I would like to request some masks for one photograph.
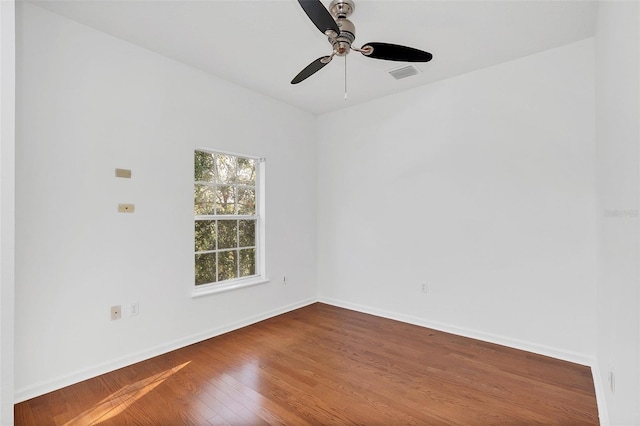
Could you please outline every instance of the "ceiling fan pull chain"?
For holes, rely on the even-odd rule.
[[[344,66],[345,64],[344,71],[344,98],[345,102],[348,98],[347,95],[347,55],[345,55],[344,58]]]

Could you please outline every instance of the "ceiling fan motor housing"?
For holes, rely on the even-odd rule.
[[[355,27],[351,21],[346,18],[339,18],[335,20],[340,30],[340,34],[335,38],[328,38],[333,47],[334,52],[338,56],[344,56],[348,54],[351,49],[351,45],[355,39]]]
[[[351,51],[351,45],[355,39],[355,25],[347,18],[352,14],[355,9],[355,5],[353,0],[332,0],[329,7],[329,11],[335,20],[340,30],[340,34],[335,38],[328,38],[333,47],[333,50],[337,56],[345,56]]]

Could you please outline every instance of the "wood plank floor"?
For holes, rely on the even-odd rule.
[[[74,385],[16,405],[15,418],[17,425],[250,425],[277,424],[294,425],[317,424],[410,425],[568,424],[583,425],[599,424],[591,371],[588,367],[318,303],[259,323]]]

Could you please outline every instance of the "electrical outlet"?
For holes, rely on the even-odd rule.
[[[284,275],[283,276],[282,282],[285,286],[287,283],[287,278],[286,274]]]
[[[111,320],[119,320],[121,317],[121,306],[119,305],[115,306],[112,306],[111,309]]]
[[[137,302],[135,302],[130,304],[129,312],[129,316],[135,316],[139,314],[139,303]]]
[[[427,293],[428,289],[426,281],[425,283],[424,281],[421,285],[421,289],[422,293]]]

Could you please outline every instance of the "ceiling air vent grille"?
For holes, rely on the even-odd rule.
[[[403,79],[412,76],[416,75],[420,72],[416,67],[412,65],[408,65],[400,68],[394,69],[389,71],[389,74],[395,78],[397,80]]]

